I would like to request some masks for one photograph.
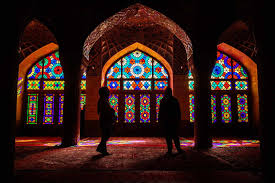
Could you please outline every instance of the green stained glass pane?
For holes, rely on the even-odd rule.
[[[38,108],[38,94],[28,94],[28,98],[27,111],[27,120],[26,124],[37,124],[37,120]]]

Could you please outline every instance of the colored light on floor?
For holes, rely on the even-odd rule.
[[[164,138],[136,137],[112,137],[107,143],[107,145],[112,146],[132,146],[153,147],[166,147],[166,144]],[[56,146],[61,145],[61,138],[57,137],[17,137],[15,141],[16,142],[16,146]],[[224,147],[259,147],[261,141],[257,140],[243,140],[237,139],[239,140],[233,139],[235,140],[229,139],[231,140],[225,139],[214,139],[213,142],[213,148]],[[97,138],[89,138],[81,139],[78,146],[96,146],[100,143],[100,139],[99,137]],[[180,143],[182,147],[190,147],[194,146],[194,140],[192,139],[181,138]]]

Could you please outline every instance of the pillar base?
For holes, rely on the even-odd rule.
[[[213,147],[212,140],[212,139],[205,140],[201,140],[195,139],[195,143],[194,148],[197,149],[201,150],[205,150],[209,149]]]

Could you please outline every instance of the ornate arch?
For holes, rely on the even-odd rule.
[[[119,25],[139,24],[154,24],[162,26],[168,29],[172,33],[181,41],[185,48],[187,57],[187,61],[190,58],[193,52],[192,47],[191,41],[183,29],[179,27],[176,23],[161,13],[138,3],[127,8],[122,10],[116,14],[111,17],[107,19],[98,26],[95,29],[87,38],[85,41],[83,49],[83,54],[86,59],[83,64],[85,66],[89,65],[89,53],[91,49],[99,38],[116,26]]]
[[[254,121],[254,123],[257,127],[259,124],[259,102],[258,83],[257,64],[249,57],[245,54],[237,49],[225,43],[222,43],[217,46],[217,50],[221,51],[225,53],[229,56],[237,60],[247,69],[251,86],[252,104],[252,113]]]
[[[21,119],[22,108],[22,104],[23,100],[22,95],[20,95],[23,91],[24,89],[24,85],[27,72],[38,60],[53,52],[58,51],[59,47],[57,44],[53,43],[50,43],[35,51],[28,56],[19,64],[18,81],[18,89],[20,89],[20,94],[18,92],[17,99],[16,119],[19,120]]]

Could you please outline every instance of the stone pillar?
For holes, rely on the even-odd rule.
[[[78,49],[68,43],[67,45],[60,45],[60,59],[64,69],[64,79],[65,81],[64,100],[63,127],[62,146],[66,147],[71,146],[77,145],[80,139],[80,92],[81,70],[81,62],[82,54],[81,49]]]
[[[195,1],[193,5],[194,10],[194,14],[193,37],[191,38],[193,46],[193,53],[194,57],[193,63],[195,68],[193,74],[195,83],[194,87],[195,91],[195,114],[194,133],[195,147],[199,149],[204,149],[212,147],[211,124],[211,96],[210,79],[213,67],[214,67],[216,59],[216,55],[218,40],[218,36],[220,35],[220,31],[217,27],[222,19],[222,16],[217,16],[215,3],[213,2]]]
[[[194,129],[195,147],[199,149],[203,149],[212,147],[211,124],[211,99],[210,101],[211,96],[210,79],[212,68],[214,65],[216,57],[216,44],[212,42],[205,42],[205,44],[201,44],[203,42],[200,42],[200,45],[194,48],[194,61],[195,71],[193,72],[194,76],[195,86],[194,85],[195,93],[195,118]]]

